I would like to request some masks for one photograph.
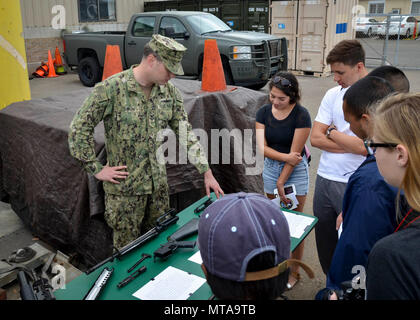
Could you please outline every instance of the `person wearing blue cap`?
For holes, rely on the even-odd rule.
[[[208,283],[214,294],[219,299],[241,300],[274,299],[279,298],[286,289],[289,273],[289,262],[297,263],[313,278],[313,272],[307,265],[298,260],[289,259],[290,255],[290,233],[287,221],[279,207],[262,195],[242,192],[226,195],[207,207],[200,217],[198,235],[198,244],[203,262],[202,267]]]

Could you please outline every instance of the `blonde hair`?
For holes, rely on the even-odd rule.
[[[399,189],[403,189],[408,203],[414,210],[420,211],[420,93],[403,93],[390,96],[379,105],[374,115],[374,131],[375,137],[384,142],[400,144],[406,147],[408,154],[408,161],[406,171]]]

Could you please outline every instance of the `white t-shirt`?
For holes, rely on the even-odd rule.
[[[350,153],[333,153],[325,151],[322,151],[317,174],[326,179],[334,181],[347,183],[349,178],[365,159],[365,157],[363,156]],[[348,88],[343,89],[341,86],[337,86],[327,91],[322,101],[316,117],[315,121],[328,125],[334,124],[339,132],[342,132],[351,136],[356,136],[350,129],[350,124],[344,120],[344,115],[342,107],[343,101],[343,97]]]

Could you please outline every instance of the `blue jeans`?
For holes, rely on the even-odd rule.
[[[301,196],[307,195],[309,187],[309,170],[306,155],[304,155],[301,162],[295,166],[286,183],[284,184],[287,185],[294,184],[296,189],[296,195]],[[265,193],[270,194],[274,194],[274,189],[277,188],[276,184],[279,177],[284,166],[285,162],[274,160],[269,158],[265,158],[264,161],[263,179],[264,185],[264,189]]]

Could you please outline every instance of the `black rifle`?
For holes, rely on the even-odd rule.
[[[194,213],[198,214],[199,213],[205,209],[214,202],[209,198],[210,199],[208,199],[203,203],[198,206],[194,209]]]
[[[114,260],[115,258],[120,259],[124,255],[130,252],[139,247],[149,240],[155,237],[164,230],[168,227],[176,222],[179,218],[175,209],[171,209],[166,212],[156,220],[156,226],[141,236],[125,246],[119,250],[117,248],[113,248],[117,251],[108,258],[100,262],[96,265],[87,270],[85,273],[89,274],[98,268],[107,263]]]
[[[154,262],[157,257],[163,259],[165,259],[175,252],[179,248],[194,248],[196,244],[196,241],[179,241],[197,233],[198,233],[198,228],[199,220],[198,218],[194,218],[189,221],[167,238],[168,242],[160,246],[154,253]]]
[[[154,252],[154,260],[155,260],[157,256],[158,258],[165,259],[169,257],[171,255],[179,248],[194,248],[196,244],[196,241],[170,241],[164,244]]]
[[[27,279],[25,271],[18,271],[17,277],[20,287],[20,293],[22,300],[56,300],[52,292],[52,287],[49,285],[48,280],[42,277],[37,277],[34,271],[32,274],[34,280],[32,284]]]
[[[181,227],[168,237],[167,238],[168,241],[178,241],[186,238],[190,236],[198,233],[198,230],[199,218],[193,218]]]

